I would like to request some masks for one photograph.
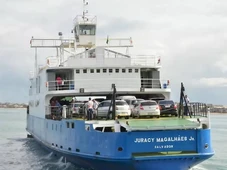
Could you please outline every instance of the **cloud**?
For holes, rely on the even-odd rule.
[[[192,83],[192,85],[202,87],[206,87],[204,88],[209,87],[217,88],[220,87],[226,87],[227,85],[227,78],[220,77],[218,78],[202,78],[198,80],[194,80]]]
[[[223,73],[226,73],[227,69],[227,56],[225,56],[221,58],[220,56],[219,60],[218,58],[214,65],[218,68],[216,69],[220,69]]]
[[[161,79],[170,79],[172,90],[172,98],[177,101],[179,97],[180,83],[184,82],[186,87],[192,98],[197,97],[202,100],[210,99],[210,102],[218,102],[211,97],[219,95],[219,102],[224,102],[226,94],[217,91],[216,88],[225,88],[226,81],[227,47],[226,49],[227,37],[226,29],[227,27],[227,2],[219,0],[202,0],[198,1],[194,0],[189,1],[175,0],[171,1],[167,0],[154,1],[146,0],[135,2],[128,0],[91,0],[87,8],[90,14],[96,14],[98,17],[98,38],[104,38],[108,35],[111,37],[132,37],[135,48],[130,49],[130,54],[160,55],[162,59]],[[12,0],[7,0],[0,7],[1,14],[0,43],[0,78],[4,79],[4,82],[0,84],[0,95],[4,97],[0,101],[28,101],[28,89],[29,83],[28,79],[30,70],[33,70],[34,62],[34,50],[29,48],[29,43],[31,36],[38,38],[58,38],[57,34],[61,31],[65,37],[70,37],[74,36],[70,32],[73,27],[73,19],[78,14],[82,14],[82,1],[65,0],[22,0],[18,1]],[[44,63],[47,56],[51,56],[55,55],[55,51],[49,50],[38,50],[39,64]],[[13,97],[17,92],[19,96],[25,96],[15,98]],[[201,92],[200,96],[196,93]]]

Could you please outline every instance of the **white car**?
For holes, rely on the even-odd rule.
[[[132,117],[140,117],[144,116],[155,117],[159,118],[160,116],[160,111],[159,106],[156,101],[148,100],[138,101],[134,106],[134,109],[132,113]]]
[[[125,117],[127,120],[131,114],[131,111],[129,106],[126,101],[122,100],[116,100],[116,109],[115,116],[120,117]],[[111,102],[111,100],[107,100],[102,102],[98,105],[97,112],[97,117],[106,118],[108,114],[109,108],[110,108],[110,113],[111,111],[112,113],[112,106],[111,109],[110,106]],[[112,114],[110,114],[110,118],[112,118]]]
[[[125,99],[125,100],[128,104],[131,110],[131,114],[132,114],[135,104],[140,101],[143,101],[145,99]]]
[[[71,106],[71,111],[73,115],[76,114],[78,114],[79,116],[80,112],[80,107],[85,103],[81,102],[74,102],[76,103],[72,103]]]

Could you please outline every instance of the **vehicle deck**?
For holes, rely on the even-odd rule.
[[[177,118],[161,118],[159,119],[130,119],[129,118],[128,123],[132,130],[133,129],[149,129],[158,130],[171,129],[175,129],[179,128],[180,129],[197,128],[201,125],[200,124],[199,122],[192,121],[187,119]],[[121,122],[127,122],[124,120],[118,120]]]
[[[162,118],[142,119],[135,118],[125,119],[118,119],[121,125],[122,124],[126,124],[127,121],[128,123],[128,124],[131,130],[157,130],[176,129],[187,129],[198,128],[202,125],[195,119],[193,120],[188,117],[183,118],[171,117],[164,117],[166,118]],[[109,121],[103,120],[93,120],[89,121],[86,121],[86,123],[103,126],[113,125],[116,122],[113,120],[107,120]]]

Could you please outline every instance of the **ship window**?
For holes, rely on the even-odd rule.
[[[108,71],[105,69],[103,69],[103,73],[106,73]]]
[[[87,73],[87,69],[83,69],[83,73]]]
[[[69,127],[69,122],[66,122],[67,126],[68,129]]]
[[[119,69],[116,69],[115,72],[118,73],[119,73]]]
[[[100,73],[100,69],[98,69],[97,68],[96,73]]]
[[[95,35],[96,26],[94,25],[81,25],[79,26],[80,34],[81,35]]]
[[[109,69],[109,73],[112,73],[112,69]]]
[[[132,69],[129,69],[128,72],[131,73],[132,73]]]
[[[135,69],[135,73],[138,73],[138,69]]]
[[[76,73],[79,74],[80,72],[79,68],[78,70],[77,68]]]
[[[72,129],[74,129],[74,123],[72,123],[71,126]]]
[[[126,69],[122,69],[122,73],[125,73],[126,71]]]
[[[94,69],[90,69],[90,73],[94,73]]]

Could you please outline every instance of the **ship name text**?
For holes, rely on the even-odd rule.
[[[191,141],[195,141],[195,140],[192,136],[188,138],[187,136],[178,136],[174,137],[164,137],[148,138],[135,138],[134,143],[145,143],[160,142],[182,142]]]

